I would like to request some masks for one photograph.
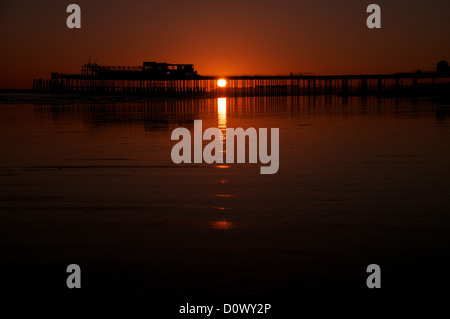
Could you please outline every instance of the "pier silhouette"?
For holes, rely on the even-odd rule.
[[[349,96],[353,95],[402,96],[430,96],[447,95],[450,90],[450,73],[447,61],[440,61],[437,66],[436,71],[386,74],[358,75],[318,75],[298,73],[291,73],[287,75],[238,75],[230,76],[208,75],[199,75],[192,64],[175,64],[151,62],[144,62],[142,66],[102,66],[95,63],[88,63],[82,66],[81,74],[51,73],[50,80],[35,79],[33,83],[34,92],[59,93],[97,94],[112,94],[163,97],[218,97],[304,95],[336,95]],[[226,80],[226,86],[218,85],[218,80]]]

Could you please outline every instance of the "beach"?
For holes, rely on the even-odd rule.
[[[428,99],[377,99],[373,97],[271,97],[227,98],[225,110],[218,108],[218,99],[180,99],[125,102],[121,101],[36,101],[0,104],[0,143],[2,150],[0,161],[0,257],[3,268],[2,289],[25,295],[57,295],[74,293],[65,286],[67,264],[76,263],[82,268],[82,288],[75,293],[85,295],[144,295],[159,300],[223,299],[258,300],[359,299],[385,297],[392,299],[441,296],[449,283],[447,255],[450,247],[450,167],[450,128],[448,104]],[[194,119],[202,119],[205,127],[280,128],[280,170],[274,175],[260,175],[260,164],[174,164],[169,156],[175,142],[169,138],[173,129],[183,126],[192,131]],[[366,289],[367,268],[368,264],[379,264],[382,271],[382,290]]]

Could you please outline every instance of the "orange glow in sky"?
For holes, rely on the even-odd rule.
[[[230,0],[223,2],[200,0],[187,1],[177,0],[169,1],[163,0],[97,1],[79,0],[75,2],[81,7],[81,29],[68,29],[66,7],[71,2],[50,0],[32,1],[3,0],[0,4],[0,36],[2,43],[0,54],[0,88],[31,88],[34,78],[49,79],[51,72],[80,73],[82,64],[98,59],[98,65],[141,66],[144,61],[193,64],[199,75],[278,74],[300,73],[329,74],[381,74],[435,69],[437,61],[450,59],[449,20],[450,0],[433,0],[427,1],[411,0],[407,2],[380,0],[382,29],[370,30],[366,25],[368,1],[261,0],[256,7],[253,0]],[[227,28],[209,28],[221,20]]]

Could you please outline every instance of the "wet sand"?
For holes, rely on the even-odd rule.
[[[216,100],[170,102],[159,105],[95,105],[84,104],[47,106],[42,104],[0,105],[1,122],[0,141],[3,151],[0,168],[0,259],[3,266],[2,289],[4,293],[50,295],[73,294],[65,285],[67,264],[76,263],[82,267],[82,289],[75,293],[90,295],[146,295],[158,300],[253,300],[261,302],[280,300],[392,299],[442,297],[449,282],[447,254],[450,248],[449,215],[450,170],[449,123],[445,111],[449,107],[424,100],[348,100],[263,99],[227,100],[226,116],[218,114]],[[177,166],[170,161],[170,131],[177,126],[192,128],[192,119],[204,119],[204,127],[224,125],[228,127],[280,127],[280,171],[267,177],[259,174],[259,165],[234,165],[224,168],[203,164]],[[376,291],[366,288],[366,266],[374,262],[382,267],[382,290]]]

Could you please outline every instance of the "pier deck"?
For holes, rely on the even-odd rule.
[[[192,65],[155,64],[162,65],[166,68],[162,71],[158,67],[157,72],[149,71],[142,67],[101,67],[94,65],[96,69],[83,66],[81,74],[52,73],[49,80],[35,79],[33,85],[33,89],[38,92],[105,94],[125,94],[174,97],[200,96],[209,97],[225,96],[229,97],[246,96],[295,95],[383,95],[387,94],[408,95],[422,94],[429,95],[447,95],[450,90],[450,73],[427,72],[363,75],[318,75],[304,74],[274,75],[244,75],[228,76],[210,75],[202,76],[193,71]],[[227,83],[226,87],[219,87],[217,83],[218,79],[225,79]],[[177,69],[167,69],[167,66],[181,66]]]

